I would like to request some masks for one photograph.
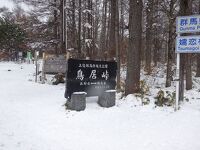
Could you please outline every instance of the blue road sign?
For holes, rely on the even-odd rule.
[[[200,32],[200,15],[195,15],[193,16],[183,16],[177,17],[176,24],[176,32],[179,33],[187,33]]]
[[[200,36],[179,36],[181,37],[177,37],[176,40],[176,53],[200,53]]]

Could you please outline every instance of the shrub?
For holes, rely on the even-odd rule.
[[[141,99],[141,101],[142,105],[146,105],[150,103],[150,101],[148,97],[145,97],[145,95],[147,95],[149,91],[149,87],[144,80],[141,80],[140,83],[140,88],[139,93],[133,95],[137,96],[135,97],[140,97]]]
[[[172,93],[168,91],[164,92],[165,91],[161,90],[156,94],[158,95],[154,98],[156,99],[155,104],[158,106],[170,106],[174,105],[175,101],[176,96],[175,98],[175,92],[172,92]],[[165,97],[165,92],[167,94]]]

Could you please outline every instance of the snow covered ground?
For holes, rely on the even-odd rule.
[[[86,110],[81,112],[77,112],[66,110],[64,106],[65,100],[64,96],[65,86],[62,84],[55,86],[48,84],[40,84],[34,82],[34,65],[30,64],[24,64],[6,63],[0,62],[0,150],[134,150],[200,150],[200,94],[198,89],[188,91],[186,95],[190,100],[181,105],[181,109],[175,113],[173,108],[161,107],[156,107],[152,102],[148,105],[142,106],[135,96],[131,95],[123,99],[117,99],[116,106],[111,108],[103,108],[97,105],[96,98],[91,98],[87,99],[87,103]]]

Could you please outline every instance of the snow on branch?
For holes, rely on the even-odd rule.
[[[84,27],[91,29],[92,27],[92,25],[88,23],[86,23],[85,22]]]

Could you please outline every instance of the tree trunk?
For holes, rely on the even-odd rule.
[[[147,72],[147,74],[150,74],[151,72],[151,67],[152,51],[152,26],[153,20],[152,22],[153,18],[153,0],[148,0],[147,2],[146,13],[147,17],[146,32],[146,56],[145,54],[146,58],[145,69]]]
[[[55,48],[54,46],[55,50],[55,53],[58,54],[59,53],[58,50],[57,42],[58,38],[58,14],[56,9],[55,8],[54,11],[54,38],[56,41]],[[54,0],[54,7],[56,8],[57,7],[56,3],[57,5],[57,0]]]
[[[66,15],[65,11],[66,12],[64,8],[65,8],[66,0],[61,0],[60,5],[60,13],[61,11],[60,15],[61,25],[61,29],[60,44],[60,54],[62,54],[66,53]]]
[[[75,0],[72,0],[72,38],[71,36],[72,42],[72,47],[70,48],[76,49],[76,24],[75,11],[76,11]]]
[[[169,19],[168,17],[169,21],[168,36],[168,50],[167,65],[167,70],[166,83],[166,87],[170,87],[171,86],[171,82],[173,77],[172,78],[173,73],[172,75],[172,70],[173,54],[173,37],[172,39],[173,33],[173,14],[174,0],[171,0],[170,3]]]
[[[197,66],[196,73],[196,77],[200,77],[200,54],[197,54],[197,58],[196,56],[197,62]],[[200,0],[199,2],[199,15],[200,13]]]
[[[188,90],[192,89],[192,68],[191,70],[192,65],[192,61],[191,58],[192,60],[192,55],[191,54],[187,54],[186,59],[185,63],[186,61],[186,69],[185,67],[186,71],[186,90]],[[194,0],[188,0],[188,15],[191,15],[192,13],[192,1]]]
[[[106,29],[107,15],[107,0],[104,0],[103,5],[103,9],[102,22],[102,26],[100,40],[100,48],[98,52],[98,57],[101,59],[103,59],[103,54],[105,53],[106,47],[106,35],[107,31]]]
[[[93,33],[92,35],[93,27],[93,23],[92,19],[93,21],[92,14],[92,0],[87,0],[87,11],[88,9],[87,14],[87,22],[89,26],[86,27],[86,37],[87,41],[86,45],[87,55],[90,59],[92,57],[93,49],[92,51],[93,45],[92,47],[93,41],[93,36],[92,38]]]
[[[179,72],[180,76],[180,81],[179,96],[179,100],[182,101],[183,101],[184,97],[184,73],[185,65],[186,57],[187,54],[181,54],[180,57],[180,74]],[[189,0],[181,0],[180,3],[180,14],[181,16],[185,16],[190,14],[189,5]],[[187,68],[188,70],[188,67]]]
[[[180,54],[180,65],[179,78],[180,82],[179,85],[180,83],[179,88],[179,101],[183,101],[184,97],[184,80],[185,70],[184,72],[185,68],[185,54]]]
[[[159,23],[159,18],[158,20],[159,12],[158,8],[159,6],[159,0],[155,0],[154,2],[155,8],[154,6],[155,18],[154,16],[155,22],[156,24],[154,33],[153,34],[154,38],[153,36],[153,43],[154,47],[153,54],[153,58],[154,66],[157,66],[158,61],[159,57],[158,55],[159,55],[158,53],[160,48],[159,45],[159,38],[158,34],[159,36],[158,27],[157,23],[158,25]]]
[[[106,51],[104,53],[104,59],[107,60],[108,58],[108,53],[110,46],[110,35],[111,31],[110,33],[111,29],[111,2],[112,1],[108,0],[108,16],[107,27],[108,29],[106,35]]]
[[[186,90],[188,90],[192,89],[192,70],[191,69],[192,63],[191,58],[192,60],[192,55],[191,54],[187,54],[186,57],[187,61],[186,59]]]
[[[197,60],[197,64],[196,77],[200,77],[200,54],[197,54],[197,58],[196,58]]]
[[[108,59],[114,59],[112,58],[116,56],[116,38],[115,34],[116,20],[116,10],[117,12],[116,0],[111,0],[111,26],[110,30],[109,43]]]
[[[141,48],[142,30],[142,0],[129,0],[130,7],[129,12],[129,44],[127,60],[127,73],[126,82],[125,95],[131,94],[134,93],[139,92],[140,88],[140,67],[141,62],[140,55]]]
[[[87,22],[87,18],[86,13],[82,13],[82,22],[81,20],[82,24],[81,22],[82,26],[82,31],[83,29],[82,34],[83,41],[81,47],[82,45],[82,50],[84,58],[85,57],[87,57],[86,46],[86,29],[85,25]],[[87,9],[87,1],[85,0],[81,2],[84,4],[82,4],[83,6],[83,10]]]
[[[120,47],[119,41],[120,43],[119,38],[120,40],[119,35],[119,9],[118,0],[116,0],[116,13],[115,26],[116,24],[115,29],[115,38],[116,42],[115,40],[116,46],[116,53],[117,69],[117,90],[119,93],[121,89],[120,84],[120,67],[121,69],[120,62],[120,49],[119,45]]]
[[[100,12],[99,5],[100,0],[95,0],[94,7],[94,12],[93,17],[94,15],[93,24],[94,28],[93,29],[93,42],[92,47],[93,45],[92,51],[93,49],[93,53],[92,56],[93,54],[93,59],[97,59],[98,58],[98,54],[99,48],[97,47],[98,39],[99,23],[100,21],[99,16]]]
[[[79,56],[77,57],[81,57],[81,33],[82,19],[81,20],[82,14],[82,0],[79,0],[79,7],[78,11],[79,9],[78,14],[79,17],[78,22],[78,54]]]
[[[119,38],[120,42],[120,45],[121,43],[120,48],[120,55],[121,59],[120,57],[121,62],[119,63],[123,64],[125,63],[126,51],[125,46],[124,42],[125,44],[124,39],[124,32],[125,26],[124,19],[125,5],[124,7],[125,3],[124,5],[124,0],[121,0],[121,4],[120,19],[120,24],[119,28],[120,32],[119,30],[120,34],[120,40]]]

